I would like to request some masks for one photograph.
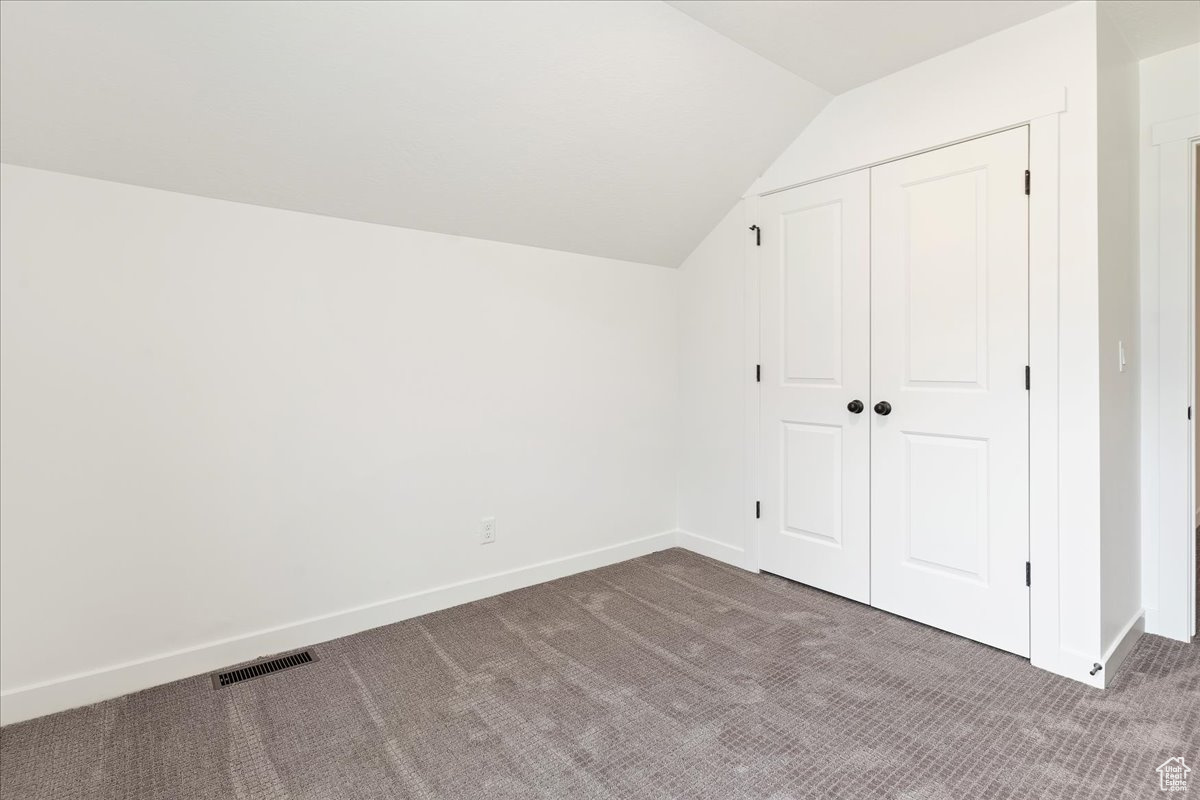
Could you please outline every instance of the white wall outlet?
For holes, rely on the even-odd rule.
[[[493,543],[496,538],[496,521],[494,517],[482,518],[480,530],[480,544],[486,544]]]

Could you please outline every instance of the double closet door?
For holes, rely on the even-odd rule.
[[[1019,128],[764,197],[760,202],[762,499],[760,529],[762,569],[1021,655],[1029,654],[1028,547],[1028,267],[1027,128]]]

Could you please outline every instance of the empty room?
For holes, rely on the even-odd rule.
[[[1200,98],[1200,0],[0,0],[0,800],[426,800],[1135,798],[1200,795],[1200,642],[1197,633],[1200,490],[1196,423]]]

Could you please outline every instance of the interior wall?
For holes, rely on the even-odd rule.
[[[1191,395],[1187,382],[1189,344],[1186,331],[1187,288],[1191,281],[1186,241],[1162,238],[1186,223],[1191,190],[1182,171],[1188,159],[1187,124],[1200,129],[1200,45],[1191,45],[1142,60],[1139,65],[1140,115],[1140,226],[1141,456],[1142,593],[1148,631],[1184,640],[1192,634],[1186,616],[1190,607],[1187,549],[1200,513],[1187,506],[1186,448],[1179,438],[1187,435],[1183,410]],[[1155,143],[1155,129],[1180,126],[1182,139]]]
[[[679,393],[680,463],[678,490],[679,528],[686,547],[737,565],[747,566],[745,532],[749,514],[743,491],[746,478],[746,384],[751,379],[746,362],[745,319],[745,249],[747,244],[746,201],[739,202],[681,265],[679,277],[680,361]]]
[[[1101,571],[1101,647],[1105,651],[1114,646],[1128,627],[1141,618],[1139,476],[1138,225],[1139,82],[1137,58],[1107,14],[1107,0],[1099,4],[1097,43],[1099,271],[1100,435]]]
[[[1100,579],[1098,280],[1097,276],[1096,4],[1080,1],[836,97],[747,192],[752,196],[988,132],[1042,114],[1057,119],[1056,153],[1059,175],[1033,175],[1034,192],[1057,193],[1058,274],[1051,284],[1062,287],[1058,303],[1058,501],[1059,549],[1065,554],[1060,563],[1059,622],[1056,644],[1075,653],[1075,660],[1088,664],[1100,654],[1099,583]],[[730,524],[745,503],[743,489],[730,475],[717,487],[706,483],[703,505],[687,499],[703,495],[697,487],[681,486],[680,518],[697,527],[704,516],[745,548],[748,536]],[[701,429],[733,430],[745,424],[736,405],[699,403],[684,393],[682,403],[696,403],[682,436],[685,440]],[[743,315],[739,293],[715,290],[681,295],[702,307],[680,312],[698,319]],[[711,340],[697,338],[680,343],[692,362],[732,360],[732,348],[713,348]],[[744,384],[749,378],[730,364],[721,368],[727,380]],[[694,474],[716,475],[720,467],[694,468]],[[744,261],[726,267],[742,274],[748,267]],[[693,265],[684,264],[684,282]],[[727,321],[730,333],[739,326]]]
[[[0,276],[2,301],[0,655],[5,721],[67,707],[297,646],[413,613],[671,546],[676,520],[677,270],[282,211],[4,165],[0,173],[4,218]],[[480,545],[480,520],[490,515],[497,521],[497,542]]]

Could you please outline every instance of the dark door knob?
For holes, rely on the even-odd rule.
[[[850,402],[847,406],[848,411],[854,414],[860,414],[864,409],[864,405],[860,400],[856,399]]]
[[[892,410],[892,407],[890,403],[886,401],[881,401],[874,406],[874,411],[881,416],[885,416],[890,414]]]

